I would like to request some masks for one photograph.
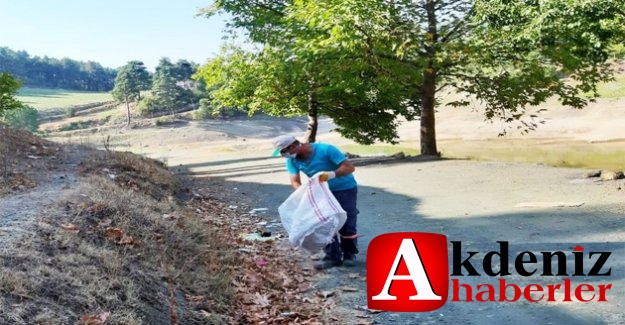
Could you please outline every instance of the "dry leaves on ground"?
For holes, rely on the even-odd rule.
[[[104,312],[98,315],[83,315],[80,319],[79,325],[104,325],[110,316],[112,314],[109,312]]]
[[[237,323],[256,324],[322,324],[327,322],[322,321],[334,304],[332,297],[335,293],[316,294],[313,285],[314,270],[302,268],[304,256],[292,249],[283,245],[278,241],[253,241],[243,239],[242,234],[258,232],[259,217],[249,215],[211,198],[195,193],[192,205],[198,215],[202,217],[208,226],[217,228],[222,236],[236,242],[241,263],[233,267],[235,276],[231,283],[235,287],[237,302],[233,309],[233,321]]]

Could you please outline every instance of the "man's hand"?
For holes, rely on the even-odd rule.
[[[336,173],[332,171],[325,171],[327,172],[323,172],[319,177],[320,182],[325,182],[336,177]]]

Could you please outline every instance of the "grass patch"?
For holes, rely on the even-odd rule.
[[[258,232],[258,219],[249,217],[248,198],[232,190],[232,185],[214,179],[192,180],[173,175],[164,163],[128,152],[91,149],[85,146],[62,146],[41,139],[23,131],[0,127],[0,158],[14,177],[18,171],[40,176],[42,183],[29,189],[20,182],[21,191],[45,191],[36,194],[47,197],[46,201],[22,205],[24,223],[11,228],[10,240],[2,242],[0,256],[0,324],[258,324],[263,322],[275,324],[295,323],[323,318],[333,303],[315,294],[311,283],[312,273],[300,267],[307,258],[270,242],[249,242],[240,235]],[[70,176],[51,179],[47,175],[58,167]],[[6,199],[20,203],[23,198],[16,196],[9,190]],[[45,186],[54,186],[55,191],[48,191]],[[104,147],[110,148],[108,137]]]
[[[598,85],[598,92],[601,98],[618,98],[625,97],[625,75],[620,75],[615,77],[615,80],[606,83],[602,83]]]
[[[569,167],[612,170],[617,171],[625,170],[625,140],[619,141],[591,143],[578,141],[561,142],[538,140],[514,140],[495,139],[491,140],[461,141],[440,141],[439,147],[444,157],[451,158],[532,163],[542,163],[557,167]]]
[[[224,324],[234,297],[231,281],[231,266],[240,264],[232,241],[221,236],[217,227],[207,227],[205,220],[198,217],[197,209],[181,206],[176,197],[185,193],[179,179],[174,178],[162,163],[128,153],[88,151],[84,153],[90,158],[79,165],[82,178],[62,200],[47,208],[27,237],[17,241],[16,247],[0,255],[0,324],[102,324],[94,321],[105,317],[105,324]],[[212,206],[220,207],[218,202],[211,202]]]
[[[55,164],[62,160],[64,155],[59,152],[59,146],[53,142],[47,141],[40,138],[27,131],[18,129],[14,129],[4,124],[0,123],[0,198],[6,194],[25,191],[36,186],[38,177],[32,170],[50,171],[54,169]]]
[[[17,99],[28,105],[33,107],[41,111],[45,111],[54,108],[62,108],[99,102],[106,102],[114,100],[110,92],[94,92],[74,91],[59,89],[37,88],[31,88],[23,87],[18,94]]]
[[[420,154],[420,150],[416,148],[403,146],[381,145],[372,145],[368,146],[364,145],[359,145],[344,145],[340,146],[340,149],[345,152],[362,156],[383,156],[392,155],[397,153],[402,152],[406,155],[412,156]]]
[[[250,208],[238,193],[216,185],[216,180],[192,180],[174,177],[163,163],[126,152],[98,151],[83,147],[67,147],[73,151],[71,162],[79,161],[77,182],[68,183],[70,189],[36,215],[37,219],[22,238],[17,232],[10,248],[0,253],[0,324],[245,324],[328,323],[325,314],[334,303],[314,293],[311,270],[302,269],[301,264],[308,256],[294,254],[293,249],[276,246],[274,242],[249,242],[240,235],[258,231],[257,219],[245,214]],[[240,206],[241,210],[230,208],[233,202]]]
[[[71,122],[68,124],[63,125],[59,127],[57,131],[61,132],[68,131],[78,130],[90,128],[94,126],[101,125],[100,121],[94,120],[85,120],[83,121]]]
[[[529,163],[541,163],[556,167],[568,167],[611,170],[616,171],[625,171],[625,139],[612,141],[591,143],[580,141],[513,140],[505,139],[491,139],[489,140],[443,140],[438,142],[438,148],[444,158]],[[413,147],[385,145],[345,145],[340,147],[343,151],[362,156],[388,156],[402,152],[409,156],[419,155],[419,150]]]

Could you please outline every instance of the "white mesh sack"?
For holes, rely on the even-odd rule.
[[[342,208],[330,190],[327,182],[320,182],[317,175],[309,179],[308,183],[302,185],[296,190],[279,206],[278,211],[283,225],[289,235],[289,241],[291,245],[301,248],[313,254],[317,252],[332,241],[334,235],[337,234],[346,221],[346,213]]]

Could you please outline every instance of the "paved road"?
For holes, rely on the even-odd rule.
[[[514,270],[514,258],[522,251],[536,252],[541,263],[540,251],[561,251],[567,254],[567,270],[573,270],[573,248],[579,244],[587,251],[610,251],[611,255],[604,269],[611,268],[611,276],[569,277],[573,287],[581,283],[613,285],[606,293],[607,302],[561,302],[563,294],[555,293],[556,302],[533,303],[523,299],[513,303],[497,302],[448,302],[437,311],[421,313],[400,313],[386,312],[368,315],[370,321],[383,324],[625,324],[625,185],[623,181],[597,182],[582,178],[583,170],[552,168],[546,166],[487,162],[454,161],[420,162],[403,160],[392,163],[358,165],[356,175],[359,185],[359,232],[362,263],[354,268],[337,268],[319,274],[319,288],[335,288],[342,285],[357,286],[360,290],[355,293],[339,293],[337,300],[345,314],[356,311],[355,307],[367,306],[365,281],[349,279],[348,274],[356,272],[365,275],[365,258],[369,242],[377,235],[390,232],[411,231],[443,233],[451,240],[462,242],[463,251],[480,251],[472,258],[479,261],[485,252],[499,249],[498,241],[509,241],[509,267]],[[259,207],[269,208],[268,214],[277,215],[277,207],[289,194],[288,178],[281,158],[231,155],[209,161],[195,161],[184,166],[200,177],[208,176],[232,181],[232,186],[249,197]],[[532,282],[544,285],[562,283],[565,277],[522,277],[514,273],[505,280],[524,286]],[[481,283],[493,284],[497,289],[498,277],[451,277],[475,287]],[[542,204],[553,202],[584,204],[576,207],[514,208],[519,203]],[[361,319],[342,319],[345,324],[358,323]],[[590,271],[591,263],[585,263],[585,272]]]

